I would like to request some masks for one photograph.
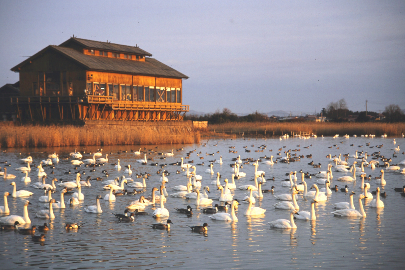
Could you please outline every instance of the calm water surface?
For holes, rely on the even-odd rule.
[[[385,177],[387,184],[383,190],[389,195],[383,199],[386,208],[379,210],[365,206],[367,217],[351,219],[334,217],[331,213],[333,202],[349,201],[349,195],[343,192],[333,192],[326,202],[316,204],[316,221],[296,221],[298,229],[290,230],[270,229],[268,222],[281,218],[289,218],[289,211],[273,209],[277,200],[269,192],[255,205],[267,209],[265,216],[250,218],[243,215],[248,205],[242,202],[237,213],[239,222],[227,222],[213,221],[196,206],[194,201],[168,197],[166,207],[170,212],[170,218],[174,224],[170,231],[153,230],[150,225],[164,220],[156,220],[151,215],[155,207],[147,206],[148,216],[140,216],[132,223],[118,223],[113,213],[122,213],[130,203],[141,195],[117,197],[117,201],[112,203],[101,200],[103,214],[89,214],[84,211],[84,207],[95,204],[95,196],[107,194],[101,181],[91,180],[92,187],[81,187],[86,200],[77,206],[54,210],[56,218],[50,222],[44,245],[32,242],[31,237],[12,232],[0,232],[0,258],[3,269],[24,268],[92,268],[97,269],[126,268],[153,269],[170,267],[174,268],[233,269],[275,269],[287,267],[291,269],[306,269],[314,267],[330,268],[401,269],[404,261],[405,209],[405,198],[392,188],[405,186],[405,175],[386,172]],[[266,139],[209,140],[197,145],[147,146],[145,151],[152,150],[156,152],[147,156],[159,164],[167,164],[179,161],[190,151],[195,150],[186,161],[193,160],[199,174],[203,176],[202,185],[211,187],[210,197],[218,204],[219,192],[211,183],[217,177],[205,173],[210,160],[223,158],[223,165],[214,164],[214,171],[222,173],[221,182],[226,178],[230,179],[232,158],[236,157],[257,159],[264,156],[285,157],[284,151],[291,149],[293,154],[304,155],[312,154],[312,158],[305,158],[290,164],[278,163],[271,166],[261,162],[258,169],[266,172],[266,179],[275,177],[275,181],[266,180],[263,190],[275,185],[275,194],[287,193],[289,189],[281,186],[282,180],[287,178],[286,173],[301,170],[312,173],[325,170],[330,162],[326,155],[355,154],[356,150],[371,153],[378,151],[382,154],[393,159],[392,164],[398,163],[405,159],[403,152],[405,146],[403,138],[396,138],[397,145],[393,145],[393,138],[315,138],[307,139],[291,138],[286,140]],[[75,180],[75,174],[65,174],[68,170],[75,171],[68,156],[75,148],[58,148],[54,149],[25,149],[9,150],[0,154],[0,161],[6,161],[12,165],[7,167],[9,172],[18,176],[13,180],[0,180],[0,193],[12,190],[11,182],[15,180],[18,189],[25,189],[35,192],[30,198],[29,214],[33,225],[41,225],[48,221],[35,217],[35,213],[46,206],[37,200],[44,192],[20,181],[23,174],[13,169],[24,165],[18,159],[32,155],[35,165],[55,151],[61,159],[54,169],[46,167],[48,184],[53,177],[65,180]],[[124,168],[117,172],[112,164],[120,158],[122,166],[130,164],[134,172],[131,177],[137,182],[136,174],[146,172],[150,173],[145,194],[149,196],[152,188],[160,185],[159,166],[142,165],[135,161],[143,156],[135,156],[131,150],[138,150],[133,146],[104,147],[103,153],[109,153],[109,161],[105,166],[97,167],[95,173],[83,166],[78,170],[85,173],[82,177],[100,177],[104,180],[122,176]],[[183,173],[176,175],[179,166],[168,165],[164,168],[169,171],[167,190],[169,194],[175,192],[170,188],[176,185],[185,185],[187,180]],[[344,173],[333,172],[332,186],[348,184],[350,191],[355,191],[355,205],[358,210],[359,179],[354,183],[343,183],[335,180]],[[11,214],[22,215],[24,199],[8,196]],[[236,180],[237,185],[252,184],[254,168],[251,164],[244,164],[241,171],[246,172],[247,177]],[[371,176],[371,191],[378,187],[375,177],[380,175],[380,168],[373,170],[366,166],[366,173]],[[205,222],[209,224],[208,235],[193,233],[188,226],[201,225]],[[190,204],[195,214],[189,218],[176,212],[174,208],[182,208]],[[76,222],[84,225],[78,231],[66,231],[63,225],[67,222]],[[310,211],[310,202],[299,195],[298,202],[300,209]],[[85,153],[83,158],[90,158],[90,153],[95,151],[97,147],[77,148]],[[248,192],[236,189],[233,194],[235,198],[242,200]],[[168,152],[175,148],[174,156],[161,159],[157,152]],[[33,183],[37,181],[37,172],[35,168],[29,173]],[[321,170],[307,164],[311,161],[322,164]],[[401,151],[393,158],[393,148],[400,145]],[[61,187],[52,196],[59,201]],[[306,180],[309,186],[314,183],[315,177]],[[262,145],[267,145],[263,152],[257,152]],[[108,177],[103,176],[102,170],[108,170]],[[0,205],[4,205],[1,195]],[[204,166],[195,164],[204,162]]]

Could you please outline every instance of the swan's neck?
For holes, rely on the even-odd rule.
[[[253,204],[251,200],[249,200],[249,204],[248,207],[246,211],[246,215],[248,215],[250,212]]]
[[[350,196],[350,207],[351,209],[355,209],[353,200],[353,196],[354,195]]]
[[[163,192],[161,192],[160,203],[161,208],[163,209],[164,207],[164,201],[163,196]]]
[[[311,214],[310,212],[311,216],[311,220],[316,220],[315,209],[315,204],[313,201],[311,204]]]
[[[100,203],[99,198],[96,199],[97,203],[96,201],[97,207],[97,212],[99,213],[103,212],[102,211]]]
[[[231,213],[232,221],[237,222],[238,220],[238,219],[235,212],[235,206],[232,206]]]
[[[4,213],[9,213],[9,209],[8,204],[7,196],[4,195]]]
[[[26,205],[28,204],[24,205],[23,216],[24,216],[23,218],[26,223],[31,223],[31,221],[29,217],[28,210],[28,205]]]
[[[48,201],[52,199],[52,192],[49,188],[48,193]]]
[[[233,174],[232,174],[232,181],[233,185],[237,185],[235,183],[234,177],[236,176]]]
[[[363,217],[366,217],[366,214],[363,207],[362,200],[363,199],[359,198],[359,204],[360,212]]]
[[[292,198],[293,204],[296,210],[297,209],[298,211],[299,207],[296,200],[295,195],[293,190],[292,194]]]
[[[377,191],[376,194],[377,198],[376,196],[376,205],[378,205],[380,201],[380,191]]]
[[[62,200],[60,202],[61,208],[65,208],[64,197],[64,192],[61,192],[60,199]]]
[[[156,197],[155,194],[155,189],[152,189],[152,204],[155,204]]]
[[[54,219],[55,217],[54,213],[53,212],[53,204],[51,201],[49,204],[49,215],[50,219]]]
[[[307,196],[307,185],[305,181],[303,181],[304,189],[304,194],[303,195],[304,197]]]
[[[363,175],[361,176],[362,180],[361,185],[361,189],[365,188],[364,187],[364,176]]]
[[[259,194],[258,192],[259,196],[259,197],[263,197],[262,189],[261,186],[262,186],[260,183],[259,188]]]
[[[291,228],[296,228],[296,225],[294,221],[294,216],[292,212],[290,214],[290,220]]]
[[[13,188],[12,197],[15,197],[13,198],[17,197],[16,190],[16,185],[13,185]]]
[[[254,179],[255,183],[255,187],[258,188],[257,176],[256,173]]]

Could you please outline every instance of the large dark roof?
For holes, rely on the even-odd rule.
[[[51,45],[42,50],[11,69],[13,71],[18,72],[20,68],[34,59],[42,55],[49,50],[53,50],[82,65],[86,70],[119,73],[123,73],[135,75],[153,76],[160,77],[177,78],[188,79],[188,76],[185,75],[153,58],[146,57],[144,61],[139,61],[104,57],[91,55],[86,55],[74,49],[60,46]]]
[[[103,42],[90,40],[82,39],[75,37],[73,37],[68,40],[59,45],[59,46],[64,47],[68,47],[64,45],[72,41],[78,43],[85,48],[91,49],[95,49],[112,51],[117,52],[130,53],[147,56],[153,56],[150,53],[143,50],[136,46],[130,46],[118,44],[107,42]]]

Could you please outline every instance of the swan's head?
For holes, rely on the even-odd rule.
[[[8,192],[4,192],[4,196],[9,196],[11,194]]]
[[[205,186],[204,189],[208,192],[210,193],[210,190],[208,186]]]
[[[223,187],[222,186],[218,186],[217,190],[223,190]]]
[[[359,199],[362,199],[367,198],[363,195],[365,194],[360,194]]]
[[[11,184],[9,184],[15,186],[16,185],[15,182],[11,182]]]
[[[377,194],[379,191],[380,193],[380,188],[378,186],[376,189]]]

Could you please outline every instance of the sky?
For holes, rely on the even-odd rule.
[[[2,38],[0,44],[0,86],[18,81],[18,74],[10,69],[49,45],[58,45],[73,36],[81,38],[140,47],[153,55],[152,57],[187,75],[189,79],[183,81],[183,104],[190,105],[190,110],[198,112],[211,113],[227,108],[236,114],[263,113],[281,110],[296,115],[318,113],[330,103],[345,99],[349,110],[356,111],[368,111],[383,112],[387,105],[395,104],[405,111],[405,1],[359,1],[285,1],[260,1],[136,1],[86,1],[22,0],[16,1],[0,0],[0,33]]]

